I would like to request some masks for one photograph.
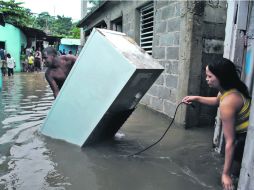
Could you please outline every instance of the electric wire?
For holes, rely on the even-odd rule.
[[[177,111],[181,104],[185,103],[184,102],[180,102],[177,106],[173,117],[169,125],[163,134],[157,141],[145,148],[133,154],[128,155],[128,157],[134,156],[139,154],[149,149],[154,146],[162,140],[170,128],[173,123],[174,122]],[[194,105],[192,104],[188,104],[186,105],[191,105],[194,109]]]

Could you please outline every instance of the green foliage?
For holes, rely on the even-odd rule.
[[[35,27],[42,30],[46,30],[50,24],[51,25],[53,23],[53,19],[49,14],[48,12],[43,12],[41,13],[36,16],[35,17],[34,24],[33,22],[33,27]]]
[[[59,35],[64,36],[70,35],[71,30],[72,26],[72,19],[68,17],[60,16],[58,15],[53,24],[52,28],[54,33]]]
[[[32,18],[32,14],[30,10],[21,6],[24,3],[19,2],[19,3],[14,1],[16,0],[12,0],[6,1],[0,0],[0,12],[3,14],[5,22],[8,23],[15,25],[21,26],[25,26],[31,24],[33,20]]]
[[[56,17],[50,16],[48,12],[41,12],[35,19],[35,21],[33,27],[35,27],[44,31],[49,34],[54,35],[65,37],[76,38],[80,38],[80,29],[78,28],[76,28],[76,23],[72,23],[72,19],[69,17],[59,16],[59,15]]]
[[[26,57],[26,55],[25,54],[21,54],[20,56],[20,60],[23,61],[25,61]]]
[[[70,35],[71,34],[69,37],[72,38],[79,39],[80,37],[80,28],[78,28],[76,27],[77,23],[73,23],[71,31]]]
[[[20,26],[24,26],[36,28],[42,30],[48,34],[53,35],[65,37],[75,38],[79,38],[80,36],[80,31],[77,27],[76,29],[76,24],[72,23],[72,19],[70,17],[66,17],[57,15],[56,17],[52,16],[47,12],[43,12],[37,15],[32,14],[30,10],[25,8],[20,5],[24,4],[22,3],[15,2],[15,0],[11,0],[7,1],[0,0],[0,11],[4,16],[5,22],[15,25]]]

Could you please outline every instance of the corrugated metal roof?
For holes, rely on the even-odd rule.
[[[74,39],[66,38],[62,38],[61,40],[61,44],[66,45],[81,45],[80,39]]]

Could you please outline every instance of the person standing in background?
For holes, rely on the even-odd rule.
[[[5,68],[5,53],[3,48],[1,46],[0,48],[0,63],[1,69],[0,84],[0,91],[2,88],[2,76],[5,76],[5,71],[6,73]]]
[[[29,57],[28,58],[28,70],[29,72],[33,72],[34,70],[34,58],[33,53],[30,53]]]
[[[8,72],[8,76],[13,76],[14,74],[14,68],[16,67],[15,62],[15,61],[8,52],[6,60],[7,64]]]
[[[6,74],[6,65],[5,54],[5,50],[2,48],[0,48],[0,63],[2,76],[5,76]]]
[[[41,68],[42,56],[41,51],[38,49],[35,53],[34,65],[35,71],[39,72],[40,70],[41,72]]]

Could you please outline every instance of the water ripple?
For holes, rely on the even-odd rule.
[[[3,82],[3,89],[0,100],[2,105],[1,114],[3,116],[0,129],[2,135],[0,138],[0,145],[6,150],[1,152],[0,163],[0,168],[6,168],[1,171],[0,184],[0,189],[6,189],[29,190],[27,189],[41,190],[45,189],[50,190],[64,189],[71,184],[55,168],[57,164],[51,161],[51,151],[47,149],[42,137],[38,133],[38,131],[51,106],[54,99],[48,85],[46,84],[44,80],[31,80],[39,75],[27,75],[17,74],[12,79],[5,78]]]

